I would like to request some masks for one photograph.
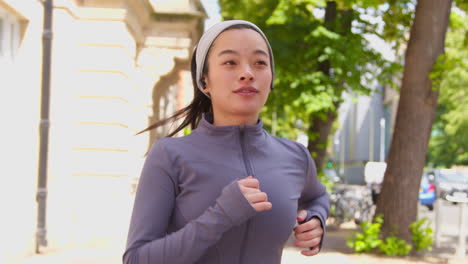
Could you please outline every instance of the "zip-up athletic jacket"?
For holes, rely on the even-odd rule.
[[[324,186],[318,180],[314,163],[307,149],[300,144],[293,141],[272,136],[263,130],[261,119],[255,126],[212,126],[212,114],[205,114],[198,126],[190,135],[177,138],[164,138],[157,141],[151,148],[144,165],[138,186],[129,231],[126,251],[123,256],[123,264],[187,264],[192,263],[215,264],[280,264],[283,247],[296,223],[298,209],[308,210],[307,220],[318,216],[324,229],[329,210],[329,199]],[[251,175],[260,181],[260,190],[266,193],[273,209],[257,213],[242,194],[237,181]]]

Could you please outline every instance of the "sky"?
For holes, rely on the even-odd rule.
[[[220,9],[217,0],[201,0],[202,3],[208,15],[208,19],[205,22],[205,29],[209,28],[210,27],[216,23],[221,21]]]

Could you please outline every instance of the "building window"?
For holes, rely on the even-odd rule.
[[[3,61],[9,60],[13,61],[17,53],[18,48],[20,43],[20,23],[18,18],[13,14],[12,14],[7,10],[1,7],[0,8],[0,60]]]
[[[10,53],[12,58],[14,58],[16,55],[19,45],[20,41],[19,40],[20,36],[19,31],[19,23],[15,23],[13,21],[10,25],[11,30],[10,47]]]
[[[3,27],[4,23],[4,20],[1,16],[0,18],[0,56],[3,56],[4,50],[3,43],[5,38],[4,33],[4,28],[3,30],[4,26]]]

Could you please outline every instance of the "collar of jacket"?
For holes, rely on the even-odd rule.
[[[242,143],[241,141],[248,146],[259,146],[264,143],[266,139],[267,133],[263,128],[263,123],[261,119],[258,120],[257,124],[253,125],[221,126],[217,126],[213,125],[213,114],[209,112],[203,114],[203,116],[198,125],[196,130],[200,133],[207,135],[211,138],[219,142],[221,140],[227,143],[232,142]]]

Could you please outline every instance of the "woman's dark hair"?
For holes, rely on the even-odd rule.
[[[187,106],[176,112],[171,116],[165,119],[159,121],[151,125],[145,129],[137,133],[137,135],[178,120],[185,117],[182,123],[173,131],[169,133],[166,137],[172,137],[189,125],[191,129],[195,129],[202,117],[203,113],[212,111],[212,104],[210,99],[198,88],[196,74],[197,67],[196,62],[196,48],[192,54],[191,63],[191,74],[194,91],[194,97],[191,103]],[[236,24],[238,25],[233,25],[225,29],[220,33],[233,29],[251,29],[259,33],[254,27],[244,24]],[[206,59],[203,69],[203,75],[207,75],[209,66]],[[207,59],[211,50],[211,46],[207,53],[206,57]],[[271,53],[270,58],[271,60]]]

